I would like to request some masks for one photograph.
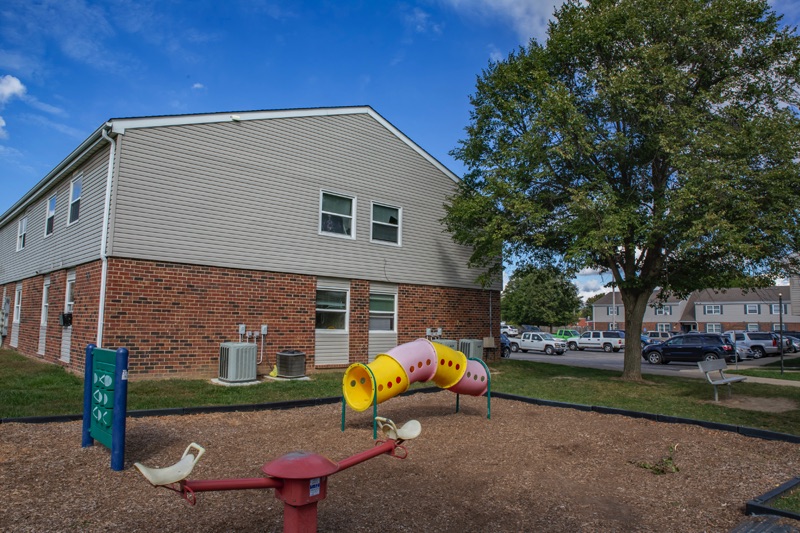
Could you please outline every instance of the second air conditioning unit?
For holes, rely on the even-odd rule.
[[[229,382],[243,382],[256,380],[257,365],[256,360],[257,351],[255,343],[238,343],[230,342],[220,344],[219,365],[219,380]]]
[[[454,350],[458,350],[459,349],[457,340],[447,339],[436,339],[431,342],[433,342],[438,343],[446,346]]]
[[[461,339],[459,343],[459,351],[465,354],[468,358],[483,359],[483,339]]]

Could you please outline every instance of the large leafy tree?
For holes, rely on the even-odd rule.
[[[574,321],[581,304],[577,287],[562,274],[551,269],[520,269],[513,274],[504,290],[502,300],[502,314],[504,319],[513,323],[554,326],[566,325]]]
[[[758,287],[796,268],[800,200],[799,41],[795,28],[781,27],[781,18],[762,0],[568,0],[554,15],[545,45],[534,41],[500,61],[491,63],[478,79],[467,136],[452,153],[468,167],[463,182],[447,209],[445,224],[457,242],[473,246],[472,264],[497,275],[503,268],[501,256],[536,264],[554,264],[568,273],[587,266],[611,273],[625,307],[626,330],[640,332],[648,298],[656,288],[682,296],[697,288]],[[623,378],[641,379],[639,335],[628,335]]]

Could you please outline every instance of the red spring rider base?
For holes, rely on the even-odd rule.
[[[378,441],[374,447],[336,463],[321,455],[302,451],[289,453],[264,465],[261,469],[268,477],[192,481],[186,479],[205,450],[195,443],[189,445],[178,463],[164,469],[150,468],[138,463],[134,464],[152,485],[165,487],[178,492],[193,506],[196,502],[195,492],[231,490],[262,489],[274,488],[278,499],[284,502],[284,532],[317,532],[317,502],[327,497],[327,477],[384,453],[403,460],[409,454],[402,443],[418,436],[421,431],[420,423],[413,419],[398,429],[391,420],[377,417],[378,424],[387,439]],[[198,452],[196,456],[188,452],[193,448]]]

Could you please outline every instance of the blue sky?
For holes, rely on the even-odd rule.
[[[468,98],[482,69],[532,38],[543,40],[556,0],[430,0],[400,2],[368,1],[188,1],[116,0],[105,2],[79,0],[4,0],[0,6],[0,214],[9,208],[108,118],[288,108],[369,105],[459,176],[465,169],[448,154],[463,136],[470,109]],[[792,26],[800,23],[800,1],[774,0],[771,4]],[[608,280],[589,273],[577,281],[584,295],[599,291]]]

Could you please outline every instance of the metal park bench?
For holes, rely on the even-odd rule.
[[[724,372],[728,369],[726,362],[721,359],[712,359],[698,362],[698,366],[708,380],[714,387],[714,400],[718,402],[717,385],[728,385],[728,396],[730,399],[731,393],[731,383],[745,381],[747,377],[741,376],[734,376],[730,377],[726,376]],[[719,373],[719,377],[715,379],[711,374],[717,370]]]

